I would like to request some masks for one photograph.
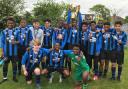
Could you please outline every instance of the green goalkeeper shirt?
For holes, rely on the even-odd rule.
[[[75,72],[81,72],[79,71],[84,72],[85,71],[89,72],[90,69],[88,65],[84,56],[82,56],[80,60],[77,60],[77,58],[79,55],[72,54],[68,54],[68,55],[71,59],[72,61],[75,65]]]

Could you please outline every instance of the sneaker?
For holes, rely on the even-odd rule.
[[[36,84],[36,89],[42,89],[40,85],[41,84]]]
[[[49,79],[49,83],[51,84],[53,79],[53,74]]]
[[[13,77],[13,81],[15,82],[19,82],[18,81],[16,77]]]
[[[62,83],[63,79],[62,80],[62,75],[60,75],[59,83]]]
[[[3,78],[2,82],[1,80],[0,83],[1,84],[7,81],[8,79],[7,78]]]
[[[88,84],[83,84],[82,87],[82,89],[87,89]]]

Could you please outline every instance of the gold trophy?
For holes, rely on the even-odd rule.
[[[76,19],[79,11],[80,11],[80,5],[74,6],[76,5],[71,4],[73,5],[70,5],[70,8],[72,13],[71,17],[72,19]]]

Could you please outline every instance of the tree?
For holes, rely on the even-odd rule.
[[[24,7],[24,1],[22,0],[0,0],[0,18],[2,18],[8,16],[13,16],[18,13],[22,11]]]
[[[32,24],[32,19],[33,21],[34,17],[32,14],[33,13],[31,13],[27,11],[26,11],[24,15],[23,13],[23,18],[25,18],[27,20],[28,24]]]
[[[125,19],[125,23],[128,23],[128,16],[126,16]]]
[[[95,15],[101,16],[104,20],[108,20],[110,16],[110,10],[106,7],[104,5],[98,4],[96,5],[94,5],[91,9],[90,7],[90,11],[95,13]]]
[[[42,21],[40,22],[43,23],[43,21],[47,18],[51,19],[52,21],[53,22],[55,23],[52,23],[55,27],[56,24],[58,19],[63,19],[64,16],[62,16],[67,9],[67,5],[66,4],[62,2],[63,3],[57,3],[52,0],[43,0],[39,2],[36,3],[38,4],[35,4],[35,6],[33,10],[34,16]]]

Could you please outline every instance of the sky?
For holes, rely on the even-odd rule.
[[[106,7],[110,9],[114,12],[115,8],[117,12],[118,10],[118,15],[122,17],[128,16],[128,0],[55,0],[56,2],[61,3],[62,1],[66,3],[72,4],[73,3],[76,5],[80,5],[81,7],[81,12],[82,14],[86,14],[90,13],[89,11],[89,7],[90,8],[97,4],[102,4],[106,6]],[[27,11],[31,11],[35,3],[37,3],[38,0],[25,0],[25,7]]]

